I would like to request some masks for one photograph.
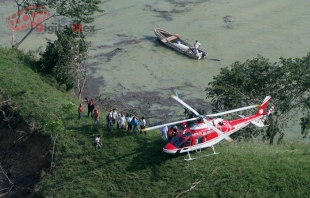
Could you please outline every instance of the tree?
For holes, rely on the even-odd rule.
[[[264,140],[268,140],[270,144],[273,144],[276,136],[279,144],[284,136],[283,129],[287,127],[287,123],[292,117],[292,111],[301,111],[303,114],[301,120],[301,133],[303,138],[307,137],[310,127],[310,58],[310,52],[306,57],[291,59],[280,58],[279,63],[272,63],[268,60],[258,55],[258,57],[244,62],[245,63],[235,62],[229,67],[222,68],[219,75],[213,77],[214,81],[209,83],[205,91],[207,92],[207,98],[210,98],[215,108],[215,111],[221,110],[225,110],[258,103],[268,95],[272,97],[271,102],[276,105],[275,113],[268,117],[268,127],[262,130],[251,128],[247,128],[236,134],[240,138],[244,138],[248,139],[262,134]]]
[[[57,119],[53,120],[52,120],[44,126],[44,131],[50,133],[50,134],[52,141],[53,147],[52,147],[51,166],[51,170],[53,167],[54,155],[56,146],[56,142],[58,137],[60,133],[64,133],[68,135],[69,135],[73,132],[71,130],[67,130],[66,127],[65,120],[64,122],[65,116],[67,116],[70,112],[76,106],[71,102],[69,102],[65,104],[62,104],[62,106],[60,110],[60,114]]]
[[[87,56],[88,48],[88,44],[85,39],[83,32],[74,32],[70,27],[65,27],[63,31],[56,31],[57,39],[54,43],[50,42],[47,43],[46,51],[42,55],[40,61],[40,68],[43,73],[52,75],[57,81],[61,85],[66,85],[66,90],[71,90],[76,83],[79,90],[79,97],[81,96],[87,76],[86,64],[81,63],[86,60]]]
[[[37,1],[29,0],[15,0],[17,7],[17,12],[13,14],[9,17],[7,17],[7,23],[8,27],[12,30],[12,42],[11,44],[13,48],[17,48],[32,32],[34,30],[41,32],[43,28],[43,23],[53,17],[60,16],[64,16],[70,18],[73,22],[77,24],[84,23],[90,23],[94,21],[93,14],[97,12],[103,12],[103,10],[99,9],[100,0],[81,0],[77,1],[73,0],[41,0]],[[30,28],[24,37],[19,41],[15,43],[14,36],[15,32],[22,30],[26,30],[28,25],[29,29]],[[52,14],[50,13],[49,9],[54,9],[56,12]],[[30,22],[26,25],[21,23],[23,21]]]

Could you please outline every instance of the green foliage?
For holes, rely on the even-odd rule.
[[[56,32],[57,38],[54,43],[48,42],[45,52],[42,55],[40,62],[41,71],[45,74],[49,74],[55,77],[59,85],[66,85],[66,89],[68,90],[72,89],[76,81],[76,79],[79,73],[79,65],[85,60],[87,56],[88,46],[83,33],[81,32],[74,32],[70,27],[65,27],[64,30]]]
[[[64,120],[66,116],[68,116],[69,113],[72,112],[72,111],[75,106],[72,102],[70,102],[62,104],[61,108],[59,112],[60,113],[57,117],[57,118],[52,120],[48,123],[45,125],[44,130],[45,132],[52,133],[52,134],[64,132],[63,133],[71,134],[72,132],[66,130],[66,125]]]
[[[255,137],[262,133],[264,138],[272,144],[276,135],[278,138],[278,142],[281,141],[284,135],[283,130],[286,127],[292,111],[301,110],[305,115],[309,114],[310,92],[310,69],[309,65],[310,59],[310,52],[306,57],[293,59],[280,58],[280,63],[272,63],[267,59],[260,56],[251,60],[247,60],[245,63],[235,62],[229,67],[222,68],[219,75],[213,77],[214,81],[209,83],[209,87],[206,88],[207,98],[211,98],[215,108],[215,111],[224,110],[245,106],[257,103],[260,104],[263,99],[269,94],[272,98],[270,102],[276,105],[276,112],[268,117],[274,117],[268,120],[269,128],[264,132],[251,129],[244,129],[248,131],[235,134],[235,136],[248,136],[249,130],[253,131],[252,134]],[[303,117],[302,121],[303,128],[302,132],[305,138],[309,130],[306,126],[309,121]]]
[[[56,119],[62,104],[68,101],[75,101],[69,94],[60,93],[57,88],[53,87],[47,79],[32,71],[33,65],[36,62],[29,56],[25,55],[23,51],[3,48],[0,48],[0,90],[4,91],[6,95],[6,98],[10,99],[13,107],[14,107],[13,111],[22,117],[30,124],[36,123],[33,125],[40,128],[51,119]]]
[[[45,1],[40,1],[37,3],[41,4],[46,5],[50,8],[52,8],[56,10],[60,15],[65,16],[70,18],[75,22],[81,23],[80,22],[86,23],[90,23],[94,21],[93,15],[97,12],[102,12],[104,11],[99,8],[99,4],[102,2],[99,0],[82,0],[78,1],[74,0],[49,0]]]

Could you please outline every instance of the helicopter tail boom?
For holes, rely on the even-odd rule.
[[[263,115],[267,112],[265,112],[266,110],[266,106],[267,108],[268,103],[271,98],[270,96],[267,96],[264,100],[262,104],[260,106],[255,115]]]
[[[267,118],[267,114],[268,115],[274,112],[274,106],[272,106],[266,114],[262,117],[255,121],[251,122],[253,124],[257,126],[258,127],[262,127],[267,126],[269,125],[265,125],[264,122],[265,122]]]

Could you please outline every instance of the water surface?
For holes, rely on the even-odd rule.
[[[278,61],[280,57],[292,58],[305,56],[309,52],[310,40],[309,12],[310,0],[276,0],[272,1],[262,0],[234,0],[166,1],[162,0],[148,1],[143,0],[129,1],[114,0],[102,2],[101,8],[106,11],[96,15],[96,21],[90,25],[96,25],[96,33],[87,34],[87,38],[91,43],[88,63],[92,65],[90,69],[92,78],[89,82],[85,94],[90,95],[95,95],[99,93],[106,93],[116,94],[126,102],[136,108],[148,108],[149,114],[154,114],[158,110],[163,110],[168,113],[181,108],[175,103],[165,104],[173,90],[177,92],[180,97],[195,108],[199,108],[202,104],[207,102],[205,98],[205,89],[208,83],[212,80],[213,76],[218,74],[221,68],[229,65],[236,61],[244,61],[255,57],[259,54],[273,62]],[[169,49],[157,41],[153,32],[154,28],[160,28],[174,33],[178,33],[191,44],[197,39],[201,44],[201,49],[209,53],[208,59],[200,60],[195,60]],[[2,1],[0,10],[3,26],[0,30],[0,45],[9,46],[11,39],[11,31],[5,28],[5,17],[17,10],[13,1]],[[36,49],[41,46],[45,46],[47,40],[54,40],[56,35],[44,33],[34,33],[19,47],[23,49]],[[140,93],[135,101],[126,101],[126,93],[141,92],[149,93],[156,92],[158,97],[163,98],[162,102],[145,105],[146,101]],[[58,16],[47,23],[60,23],[65,24],[70,22]],[[118,48],[114,56],[107,57],[106,54]],[[25,32],[18,32],[15,37],[20,38]],[[218,59],[221,61],[214,61],[210,59]],[[182,115],[182,109],[177,114]],[[155,118],[154,122],[160,120]]]

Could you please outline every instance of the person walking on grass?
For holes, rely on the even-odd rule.
[[[140,127],[140,135],[143,131],[141,130],[145,129],[146,125],[146,121],[145,121],[144,117],[141,118]],[[144,131],[144,132],[146,136],[146,131]]]
[[[93,116],[94,122],[94,126],[99,126],[99,113],[97,109],[95,107]]]
[[[78,108],[78,120],[80,120],[82,116],[82,114],[83,108],[81,103]]]
[[[99,134],[95,139],[94,144],[95,152],[98,151],[100,151],[100,149],[102,145],[101,139]]]
[[[138,131],[138,120],[134,117],[133,116],[131,123],[133,127],[133,132],[134,134],[137,129]]]

